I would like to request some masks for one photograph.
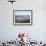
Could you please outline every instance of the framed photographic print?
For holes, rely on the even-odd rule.
[[[16,25],[14,24],[21,25],[30,25],[28,24],[32,25],[32,10],[13,10],[13,24]]]

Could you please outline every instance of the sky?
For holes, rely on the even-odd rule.
[[[31,11],[14,11],[14,15],[31,15]]]

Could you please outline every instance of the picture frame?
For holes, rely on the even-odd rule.
[[[13,10],[13,24],[16,25],[32,25],[32,10]]]

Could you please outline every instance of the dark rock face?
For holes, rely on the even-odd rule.
[[[45,46],[46,46],[46,44],[42,45]]]

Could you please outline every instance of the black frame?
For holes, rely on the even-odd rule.
[[[22,26],[28,25],[32,25],[33,23],[33,11],[31,10],[13,10],[13,25],[24,25]],[[31,11],[31,24],[14,24],[14,11]]]

